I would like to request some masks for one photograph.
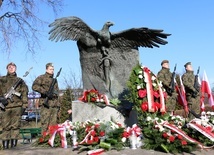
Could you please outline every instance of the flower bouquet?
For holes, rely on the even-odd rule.
[[[150,149],[162,151],[168,153],[175,153],[173,154],[184,152],[191,152],[196,149],[197,145],[194,140],[185,133],[182,129],[185,123],[185,121],[182,117],[178,116],[172,116],[167,114],[163,115],[159,115],[156,113],[147,113],[147,117],[146,118],[144,122],[143,120],[143,126],[142,130],[144,138],[144,144],[143,148],[148,149]]]
[[[85,90],[83,93],[83,96],[78,99],[81,101],[86,102],[101,103],[105,103],[107,105],[111,104],[109,103],[109,99],[108,99],[107,95],[103,94],[100,94],[97,90],[93,89],[89,90]]]
[[[78,142],[74,144],[76,148],[78,148],[79,152],[93,150],[99,149],[110,150],[114,149],[116,150],[120,150],[130,146],[130,138],[132,132],[136,138],[135,142],[132,142],[136,144],[135,147],[140,146],[141,140],[142,139],[138,138],[141,134],[141,132],[140,128],[135,125],[133,128],[128,128],[126,129],[119,124],[112,121],[102,121],[96,120],[94,121],[88,121],[81,123],[77,122],[73,124],[73,129],[71,130],[75,130],[77,132]]]

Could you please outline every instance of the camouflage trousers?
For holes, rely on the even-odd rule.
[[[188,103],[188,107],[197,114],[200,114],[200,96],[195,97],[195,98],[191,96],[187,96],[186,98]],[[191,119],[195,118],[190,112],[189,117]]]
[[[43,105],[41,108],[40,115],[41,113],[41,126],[42,132],[48,130],[48,126],[51,125],[55,125],[59,123],[58,120],[60,119],[58,118],[59,108],[57,107],[50,107],[49,109],[44,107]]]
[[[0,139],[5,140],[15,139],[19,139],[19,130],[21,126],[21,121],[22,107],[14,107],[16,108],[12,108],[6,109],[6,111],[2,113],[2,123],[1,121],[2,129],[2,134],[0,135]]]
[[[173,93],[171,96],[167,96],[166,103],[165,102],[166,106],[166,111],[170,113],[174,111],[176,107],[177,101],[177,93]]]

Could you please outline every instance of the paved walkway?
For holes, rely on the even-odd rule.
[[[78,154],[78,151],[72,151],[72,149],[70,146],[66,149],[60,148],[50,148],[34,147],[30,145],[32,144],[21,144],[22,140],[19,140],[18,145],[16,148],[7,150],[0,150],[0,155],[41,155],[86,155],[87,153],[88,152],[83,152]],[[166,153],[159,152],[151,150],[147,150],[138,148],[139,149],[134,150],[127,148],[126,149],[119,151],[113,150],[102,153],[102,155],[141,155],[139,154],[146,155],[166,155]],[[183,153],[182,155],[214,155],[214,149],[210,150],[204,150],[192,152],[191,154],[187,153]],[[167,154],[170,155],[172,154]]]

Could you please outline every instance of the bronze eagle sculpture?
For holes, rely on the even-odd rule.
[[[65,17],[57,19],[52,23],[48,26],[53,28],[49,31],[50,36],[49,39],[53,41],[53,40],[58,41],[71,40],[78,41],[80,40],[89,46],[99,45],[101,44],[102,46],[115,48],[116,47],[149,47],[147,48],[159,47],[159,44],[164,45],[168,43],[168,42],[163,39],[166,39],[170,34],[163,33],[163,30],[154,29],[150,29],[145,27],[128,29],[117,33],[111,33],[108,28],[114,24],[111,22],[106,22],[101,30],[99,31],[94,30],[87,25],[83,20],[79,18],[74,16],[69,16],[71,17]],[[90,40],[89,42],[87,41]]]
[[[145,27],[137,28],[132,28],[116,33],[109,32],[109,28],[114,25],[112,22],[106,22],[101,30],[94,30],[87,25],[83,20],[79,18],[74,16],[70,16],[57,19],[49,25],[52,29],[48,32],[50,33],[49,40],[59,42],[57,41],[61,41],[70,40],[77,41],[77,45],[79,50],[80,56],[80,60],[82,71],[83,89],[89,90],[90,89],[97,89],[100,93],[104,93],[111,97],[118,97],[119,94],[123,94],[126,88],[126,83],[134,66],[138,65],[139,59],[138,61],[139,56],[138,47],[149,47],[147,48],[159,47],[159,45],[164,45],[168,43],[165,39],[171,34],[163,33],[163,30],[154,29],[150,29]]]

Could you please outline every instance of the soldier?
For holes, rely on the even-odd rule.
[[[41,118],[41,122],[42,132],[47,131],[49,126],[51,125],[55,125],[59,123],[58,114],[60,106],[60,104],[58,101],[58,95],[59,89],[57,81],[54,86],[54,93],[48,93],[48,91],[52,82],[54,74],[54,67],[52,63],[47,63],[46,66],[46,73],[37,77],[33,83],[32,88],[33,90],[38,92],[41,94],[41,98],[39,100],[39,104],[41,108],[40,110]],[[45,106],[44,107],[44,102],[47,97],[48,99],[49,108]]]
[[[167,60],[163,60],[161,63],[162,69],[158,72],[157,77],[158,80],[162,82],[163,87],[166,91],[167,92],[166,107],[167,112],[172,113],[173,113],[176,107],[177,99],[177,94],[175,90],[175,87],[174,79],[172,79],[173,73],[170,72],[169,63],[169,61]],[[174,85],[170,85],[172,84],[171,81],[172,83],[173,81]]]
[[[200,86],[197,81],[197,78],[195,82],[195,77],[194,72],[192,67],[191,62],[187,62],[184,66],[186,71],[187,72],[182,75],[183,86],[184,85],[186,93],[186,99],[188,103],[188,106],[191,110],[197,114],[201,113],[200,112]],[[188,114],[190,119],[194,118],[193,115]],[[196,87],[194,87],[194,83],[197,82]]]
[[[20,121],[23,109],[27,107],[28,101],[27,94],[28,96],[28,88],[24,81],[21,78],[17,77],[16,71],[17,67],[14,63],[10,62],[6,67],[7,71],[7,75],[0,78],[1,88],[2,92],[1,92],[0,96],[5,96],[3,95],[8,93],[6,92],[19,80],[21,81],[15,89],[16,93],[18,93],[13,95],[12,99],[7,99],[8,105],[7,105],[5,110],[2,114],[2,132],[1,137],[3,145],[3,149],[8,149],[9,147],[9,143],[11,144],[11,148],[16,147],[18,141],[19,135],[19,130],[21,125],[21,121]]]

